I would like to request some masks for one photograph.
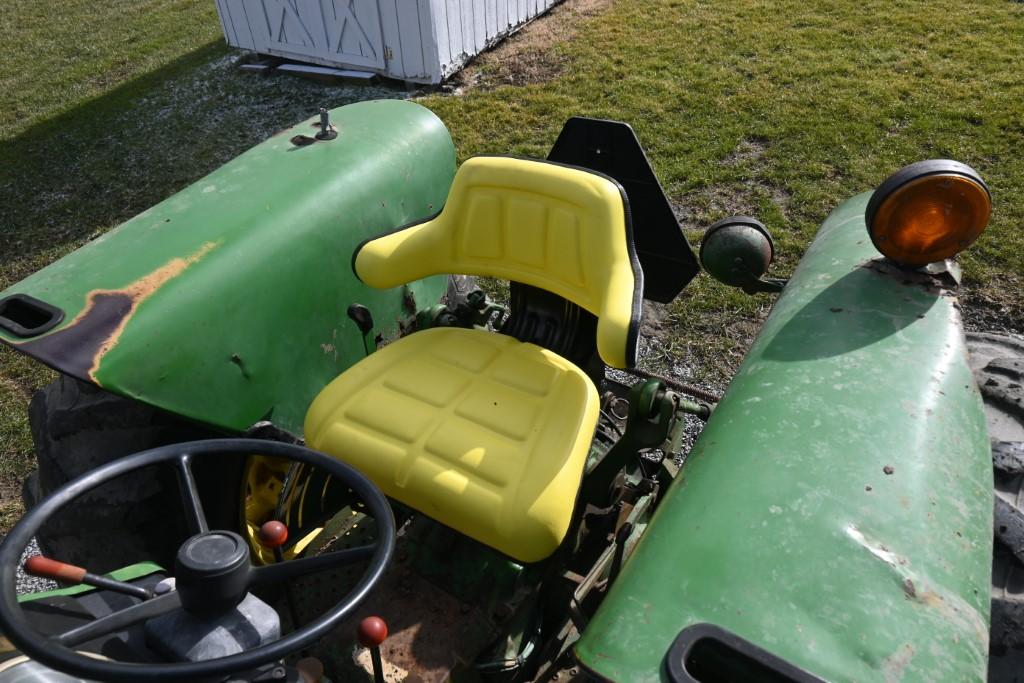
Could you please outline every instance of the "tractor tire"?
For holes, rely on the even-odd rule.
[[[453,310],[459,305],[467,302],[469,293],[477,289],[476,280],[475,276],[459,275],[449,275],[448,279],[448,283],[443,303]]]
[[[1018,681],[1017,674],[1007,675],[1024,663],[1024,340],[1004,335],[970,332],[967,336],[970,363],[984,402],[991,444],[994,476],[994,548],[990,650],[990,681]]]
[[[222,435],[134,400],[127,399],[64,375],[34,394],[29,409],[29,420],[37,458],[37,470],[27,478],[22,494],[27,509],[58,488],[81,475],[112,460],[158,446]],[[169,568],[186,533],[175,473],[153,467],[118,478],[76,499],[56,515],[38,532],[37,539],[43,554],[101,573],[147,559]],[[240,504],[240,463],[196,463],[195,474],[212,528],[236,528]],[[232,484],[224,486],[226,476]]]

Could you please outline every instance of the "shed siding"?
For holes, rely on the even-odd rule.
[[[424,71],[430,82],[439,82],[441,78],[440,66],[441,54],[437,25],[444,25],[443,16],[439,17],[431,10],[431,0],[418,0],[419,14],[419,34],[421,42]]]
[[[382,31],[383,51],[385,58],[385,73],[389,74],[398,73],[405,77],[404,67],[401,52],[400,36],[398,26],[397,10],[395,4],[396,0],[374,0],[378,5]]]
[[[420,83],[438,83],[462,68],[468,60],[562,0],[215,0],[226,41],[230,45],[263,53],[337,68],[370,70],[389,77]]]

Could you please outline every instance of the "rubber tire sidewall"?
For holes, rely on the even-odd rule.
[[[90,384],[63,375],[34,394],[29,409],[29,419],[37,460],[37,472],[26,483],[24,494],[27,509],[53,491],[86,472],[115,459],[158,446],[225,435],[144,404],[112,394]],[[142,561],[152,561],[171,568],[176,551],[186,536],[177,481],[169,468],[152,468],[123,476],[71,502],[36,535],[42,553],[87,568],[97,574]],[[241,506],[240,463],[215,463],[195,473],[212,527],[237,530]]]

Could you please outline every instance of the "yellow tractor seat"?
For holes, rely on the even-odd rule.
[[[599,413],[597,389],[581,369],[554,353],[501,334],[457,328],[432,328],[400,339],[365,359],[330,383],[313,402],[304,424],[308,446],[335,455],[370,477],[385,493],[439,521],[524,563],[545,559],[558,547],[569,528],[578,488]]]
[[[424,330],[398,340],[362,360],[331,382],[311,404],[304,427],[307,445],[344,460],[369,476],[387,495],[522,562],[540,561],[556,551],[569,529],[599,411],[597,388],[582,370],[559,354],[508,335],[456,327]],[[508,157],[477,157],[467,160],[456,174],[444,208],[434,217],[367,241],[353,255],[353,268],[364,284],[386,289],[434,274],[459,273],[503,278],[552,292],[596,316],[595,348],[607,365],[626,368],[634,362],[644,279],[632,243],[628,205],[622,188],[609,178],[581,168]]]

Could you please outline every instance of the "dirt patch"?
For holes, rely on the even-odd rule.
[[[756,136],[740,140],[734,149],[720,162],[723,167],[735,169],[742,178],[710,185],[687,192],[685,196],[672,203],[674,212],[685,228],[705,228],[715,221],[730,215],[763,216],[770,202],[784,218],[789,209],[792,197],[789,189],[773,184],[764,178],[766,167],[765,157],[770,147],[770,142],[764,138]]]
[[[961,311],[965,328],[970,331],[1020,335],[1024,327],[1024,303],[1021,299],[1019,293],[1024,290],[1024,283],[1016,276],[1008,275],[1001,278],[1003,285],[999,290],[992,287],[982,291],[967,285],[963,286],[960,293]]]
[[[771,202],[784,217],[790,207],[791,195],[788,189],[774,185],[761,179],[752,179],[742,181],[712,185],[689,192],[682,198],[671,202],[673,210],[680,223],[686,228],[705,228],[715,221],[730,215],[741,215],[758,216],[764,214],[764,202]]]
[[[761,160],[768,148],[768,142],[765,138],[755,137],[741,140],[737,146],[723,161],[723,165],[732,167],[750,165],[759,165]]]
[[[491,89],[505,85],[519,86],[550,81],[562,73],[570,60],[558,48],[577,34],[581,21],[597,15],[609,7],[614,0],[566,0],[523,27],[491,49],[480,54],[449,81],[448,86],[456,95],[466,88]]]

